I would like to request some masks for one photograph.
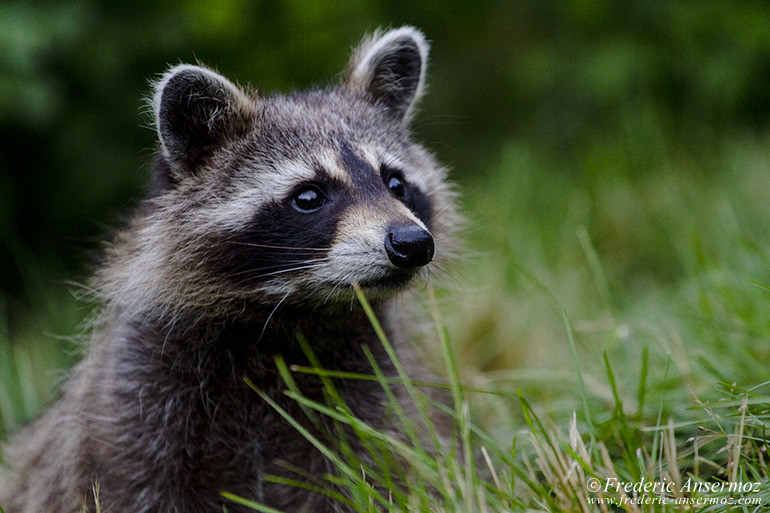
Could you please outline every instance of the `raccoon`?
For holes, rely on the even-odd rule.
[[[296,339],[301,332],[324,368],[370,374],[373,369],[361,346],[366,344],[384,373],[396,373],[354,291],[354,283],[364,292],[405,365],[419,371],[399,315],[400,293],[429,275],[436,264],[451,254],[458,215],[447,173],[427,150],[412,140],[409,124],[424,89],[429,46],[420,30],[404,27],[374,34],[358,45],[338,85],[285,95],[264,95],[243,90],[211,69],[195,65],[173,66],[155,85],[152,107],[159,143],[153,191],[108,247],[92,285],[103,307],[86,354],[67,379],[60,400],[3,450],[8,469],[0,487],[0,503],[7,513],[74,512],[96,508],[91,487],[98,485],[100,510],[125,513],[222,511],[224,490],[288,512],[342,512],[347,508],[322,494],[264,480],[266,474],[286,475],[286,465],[316,476],[334,472],[334,466],[244,382],[244,376],[296,419],[305,419],[297,403],[282,394],[286,386],[274,363],[278,354],[289,364],[307,364],[307,356]],[[355,415],[381,429],[397,429],[386,424],[386,394],[377,382],[345,380],[338,391]],[[296,375],[297,385],[311,399],[323,401],[323,387],[316,377]],[[410,401],[402,400],[407,415],[416,415]],[[228,511],[248,511],[227,502]],[[302,420],[313,434],[319,427]]]

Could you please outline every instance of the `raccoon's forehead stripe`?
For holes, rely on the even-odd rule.
[[[335,152],[331,150],[326,150],[313,153],[312,159],[317,171],[325,173],[332,179],[347,185],[351,185],[351,178],[347,172],[343,169]]]
[[[370,162],[360,156],[348,145],[343,145],[340,150],[340,159],[341,167],[350,175],[350,179],[359,186],[371,183],[373,177],[379,177],[378,165]]]
[[[360,184],[363,178],[375,175],[379,178],[382,167],[386,167],[401,171],[408,182],[416,186],[422,191],[432,190],[431,175],[432,169],[425,170],[408,163],[386,148],[378,146],[362,146],[356,148],[355,152],[348,146],[342,146],[340,153],[340,167],[354,175]]]
[[[357,148],[357,149],[362,158],[370,165],[375,172],[379,173],[379,168],[382,159],[378,156],[384,152],[379,148],[374,148],[366,146],[361,146]]]

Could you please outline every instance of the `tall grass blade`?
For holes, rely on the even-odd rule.
[[[591,437],[592,442],[595,442],[596,438],[595,426],[589,405],[587,395],[579,361],[577,351],[574,335],[566,310],[563,310],[563,321],[565,325],[568,337],[573,364],[578,378],[578,390],[583,409],[588,431]]]
[[[261,504],[254,501],[249,500],[229,492],[220,492],[221,496],[226,499],[234,503],[248,507],[256,511],[264,513],[286,513],[282,511],[271,507],[269,507]]]

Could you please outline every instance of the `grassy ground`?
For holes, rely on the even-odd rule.
[[[397,441],[358,422],[336,398],[330,381],[328,404],[312,404],[287,387],[310,410],[349,426],[370,446],[374,464],[359,462],[344,446],[314,440],[340,468],[339,476],[293,484],[331,490],[330,481],[347,491],[343,499],[362,511],[509,511],[761,511],[770,501],[766,429],[770,421],[770,210],[770,138],[753,135],[731,135],[706,149],[651,152],[642,134],[632,130],[594,151],[559,159],[512,141],[483,173],[461,184],[470,224],[465,234],[468,255],[431,298],[433,287],[423,290],[420,301],[438,328],[427,342],[448,381],[455,403],[450,407],[462,445],[439,450],[438,459],[415,443]],[[30,270],[25,279],[42,292],[26,327],[11,335],[0,325],[0,416],[6,433],[29,419],[52,397],[61,373],[74,360],[76,326],[89,312],[67,290]],[[666,486],[665,494],[632,491],[646,482]],[[414,484],[407,493],[391,488],[397,477]],[[427,410],[432,407],[415,387],[414,400]],[[431,430],[430,422],[420,426],[404,425],[406,432]],[[671,503],[636,504],[667,496]],[[287,375],[316,369],[286,369]],[[395,382],[379,378],[386,389]]]

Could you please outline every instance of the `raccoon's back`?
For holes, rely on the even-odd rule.
[[[69,402],[60,402],[43,416],[13,438],[3,451],[4,462],[9,469],[0,476],[0,504],[6,513],[31,513],[48,512],[73,513],[81,511],[82,503],[89,483],[83,460],[84,439],[75,416],[68,412]]]
[[[97,344],[81,362],[72,370],[68,381],[62,392],[62,397],[39,418],[17,434],[2,449],[2,460],[6,467],[0,474],[0,504],[6,513],[39,513],[44,512],[71,513],[82,512],[84,501],[87,506],[93,498],[91,486],[93,472],[91,455],[95,449],[93,426],[89,420],[105,410],[97,392],[104,384],[97,381],[104,374],[98,360],[103,359],[105,346]]]

